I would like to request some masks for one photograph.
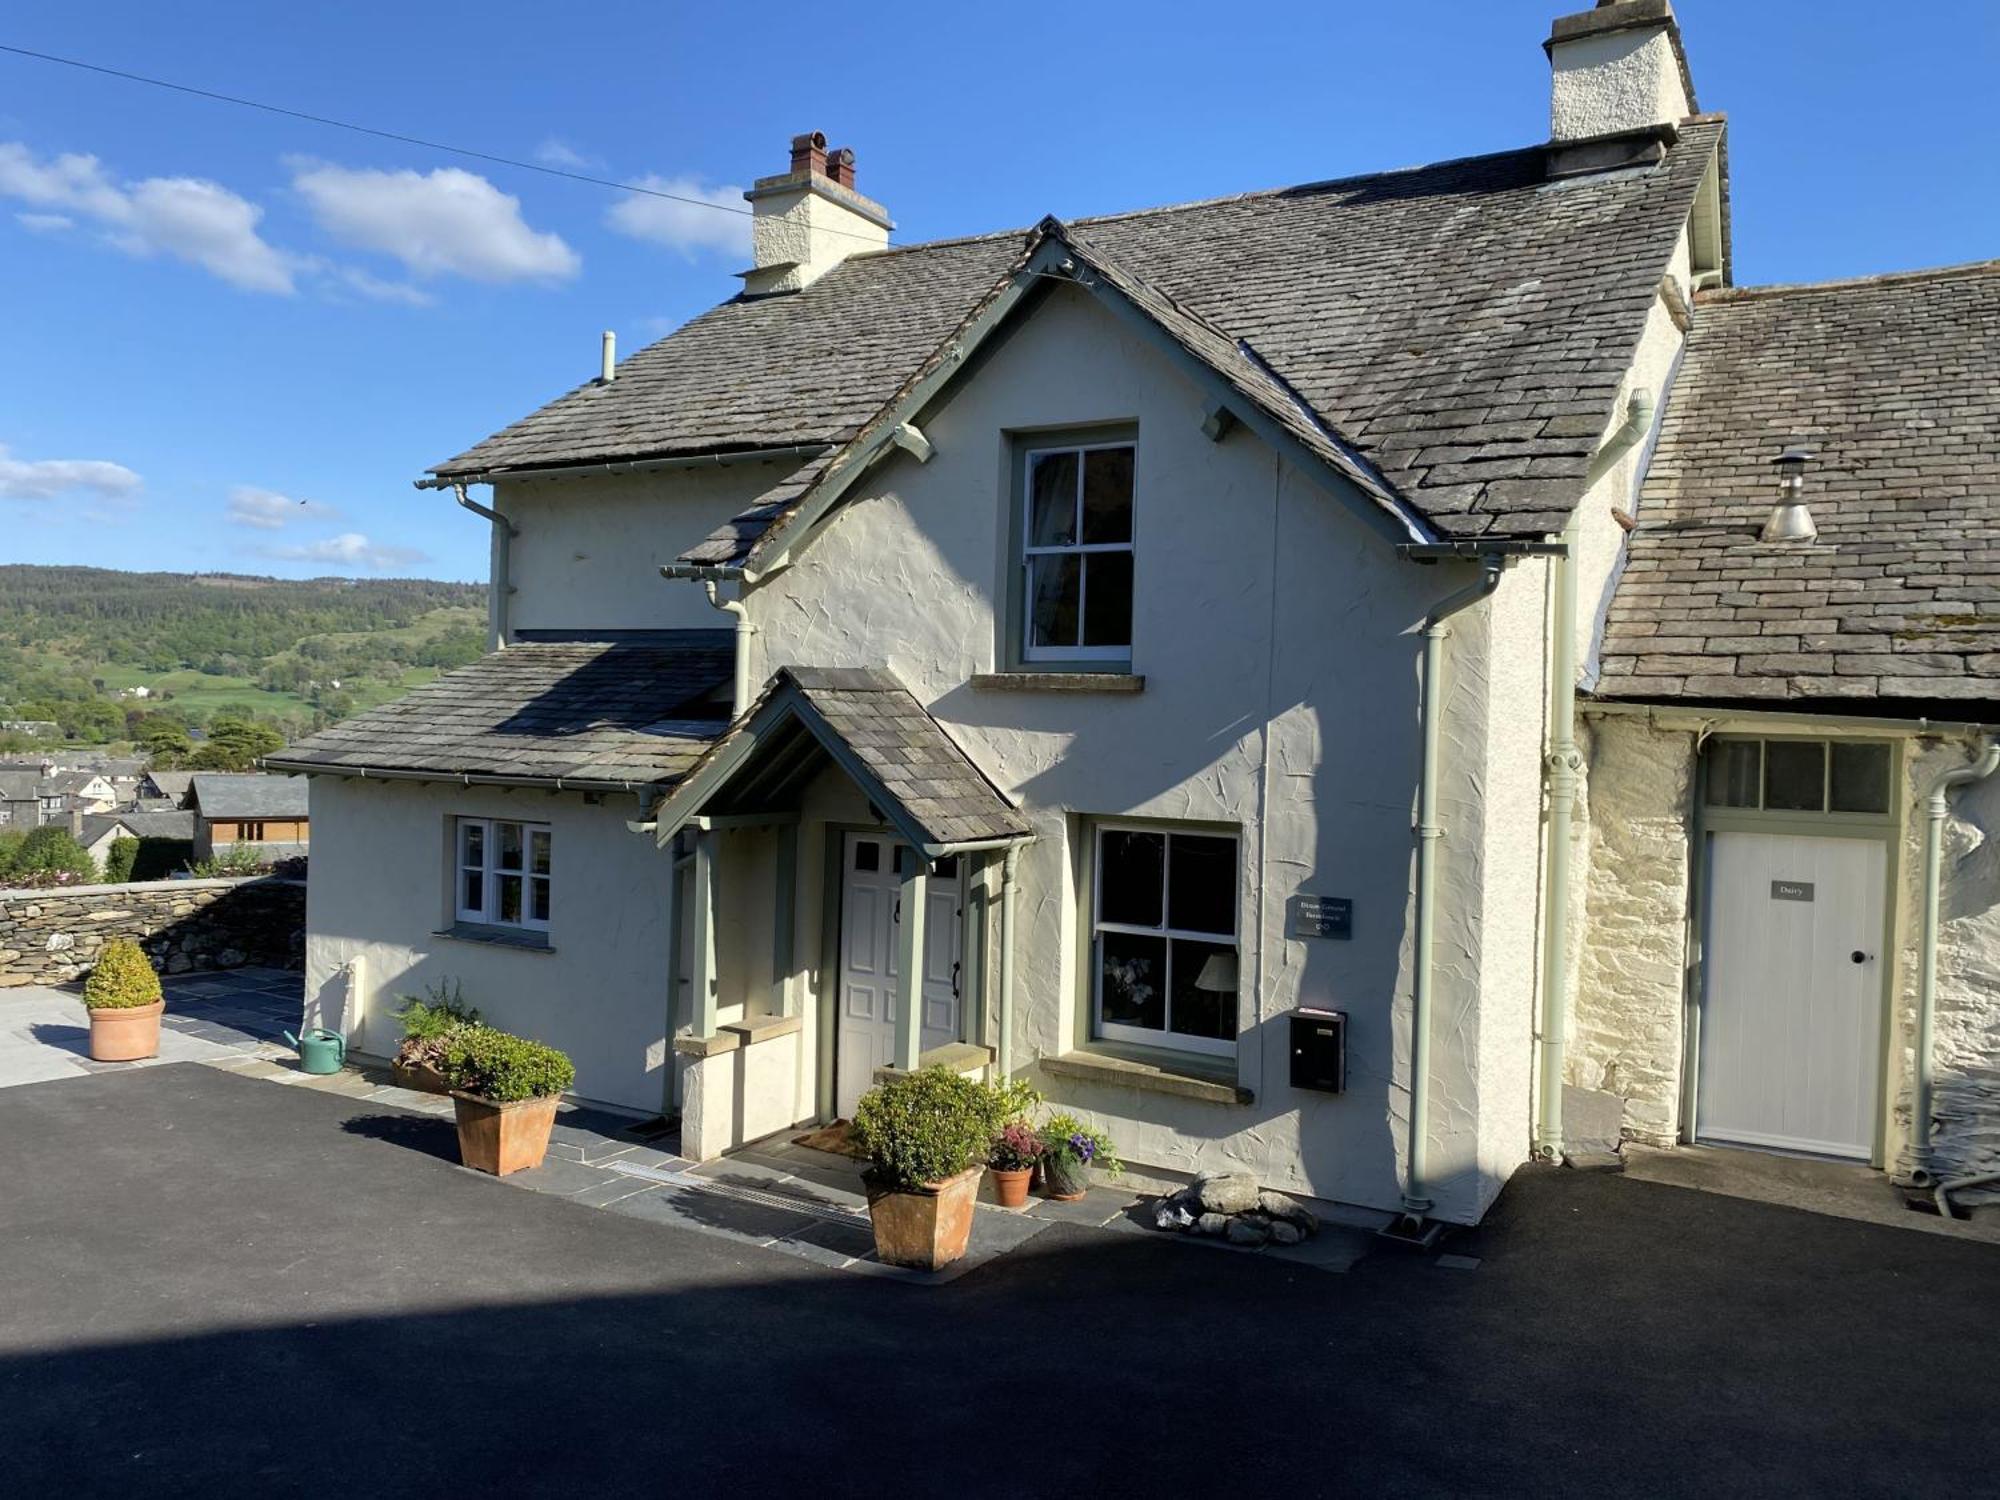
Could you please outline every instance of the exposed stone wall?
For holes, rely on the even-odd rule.
[[[0,890],[0,987],[67,982],[87,975],[105,941],[118,937],[136,938],[160,971],[171,973],[252,965],[298,968],[303,962],[306,888],[303,882],[254,877],[248,880],[171,881],[44,890]]]
[[[1987,781],[1960,788],[1951,797],[1942,850],[1933,1059],[1933,1134],[1930,1170],[1942,1179],[2000,1171],[2000,839],[2000,774]],[[1939,773],[1970,764],[1974,757],[1964,745],[1953,742],[1921,745],[1908,756],[1905,805],[1910,809],[1902,851],[1901,908],[1897,928],[1901,950],[1891,1077],[1894,1103],[1891,1164],[1904,1174],[1916,1163],[1911,1148],[1910,1107],[1922,921],[1926,795]],[[1968,1204],[2000,1201],[2000,1186],[1963,1192],[1955,1201]]]
[[[1658,731],[1637,720],[1598,719],[1579,736],[1586,749],[1586,790],[1579,842],[1573,852],[1581,899],[1571,898],[1576,982],[1565,1062],[1566,1081],[1616,1095],[1624,1100],[1623,1130],[1629,1138],[1653,1144],[1672,1145],[1679,1127],[1694,748],[1692,733]]]

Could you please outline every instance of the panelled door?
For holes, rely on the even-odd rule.
[[[1709,834],[1704,984],[1699,1023],[1696,1131],[1700,1140],[1868,1160],[1875,1136],[1882,1004],[1886,845],[1877,839],[1716,830]]]
[[[896,1017],[899,1000],[898,941],[901,918],[901,867],[918,856],[914,849],[882,835],[848,834],[844,841],[840,918],[839,991],[837,1001],[835,1088],[837,1113],[850,1119],[861,1095],[872,1085],[876,1068],[894,1062]],[[920,1046],[926,1050],[960,1039],[960,987],[963,901],[956,860],[944,860],[927,885]]]

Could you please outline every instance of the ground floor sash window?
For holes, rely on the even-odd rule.
[[[552,906],[552,835],[549,825],[496,819],[459,818],[456,827],[456,916],[462,922],[544,931],[549,928]]]
[[[1234,835],[1102,823],[1096,829],[1091,921],[1094,1033],[1102,1038],[1225,1056],[1234,1054],[1237,1016],[1238,841]]]

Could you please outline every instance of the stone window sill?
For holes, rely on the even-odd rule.
[[[1144,690],[1145,676],[1128,672],[1077,672],[1021,670],[995,673],[975,674],[970,680],[971,687],[977,691],[1037,693],[1088,693],[1133,694]]]
[[[718,1031],[734,1034],[745,1047],[798,1032],[802,1029],[802,1017],[795,1015],[753,1017],[719,1026]]]
[[[544,936],[520,931],[455,922],[452,926],[432,932],[433,937],[469,942],[539,954],[553,954],[556,950]]]
[[[1240,1085],[1221,1070],[1204,1069],[1199,1063],[1146,1059],[1094,1049],[1081,1050],[1042,1059],[1042,1070],[1058,1078],[1177,1096],[1220,1105],[1246,1105],[1254,1102],[1254,1092]]]

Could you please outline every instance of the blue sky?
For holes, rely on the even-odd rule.
[[[594,372],[600,330],[615,329],[626,354],[736,290],[748,222],[0,56],[0,560],[309,574],[483,576],[485,528],[412,478]],[[506,155],[735,199],[752,177],[782,170],[789,135],[814,127],[858,151],[858,186],[892,210],[899,243],[1297,182],[1524,145],[1546,134],[1547,66],[1539,45],[1560,5],[1539,0],[1253,6],[1110,4],[1018,12],[986,6],[593,4],[148,4],[10,7],[0,41]],[[2000,8],[1980,0],[1897,7],[1851,0],[1684,0],[1679,6],[1701,105],[1729,113],[1738,281],[1816,279],[2000,256],[2000,206],[1990,191],[1991,93],[2000,70]]]

